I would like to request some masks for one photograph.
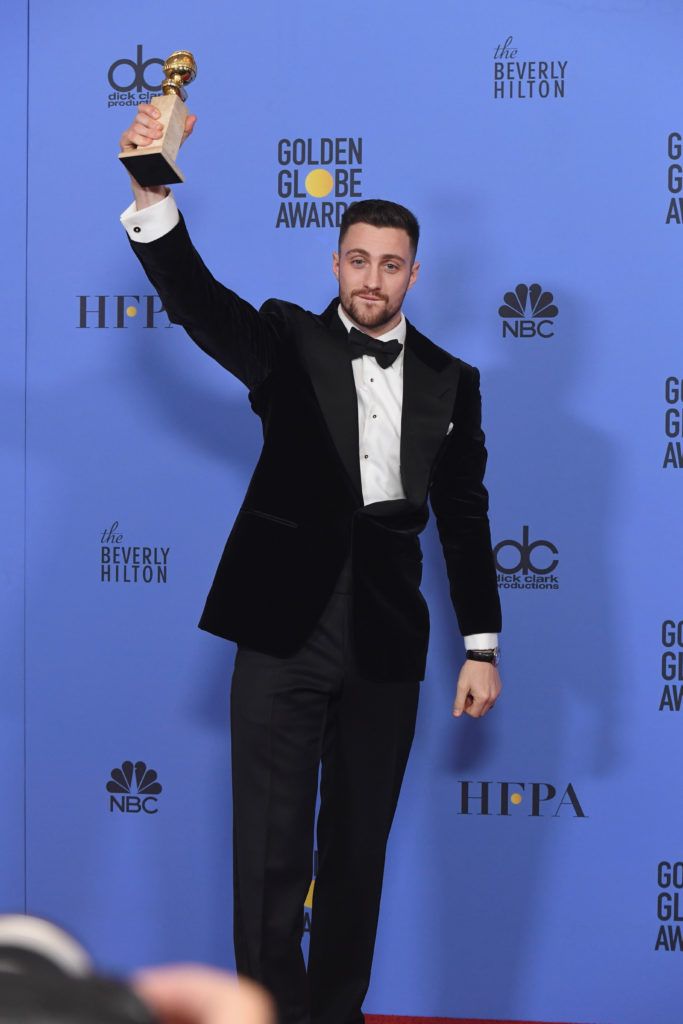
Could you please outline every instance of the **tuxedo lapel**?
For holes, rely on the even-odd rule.
[[[334,444],[358,498],[362,505],[362,491],[359,460],[358,411],[355,386],[349,351],[347,331],[337,313],[338,299],[334,299],[320,316],[308,317],[305,330],[298,337],[300,351],[310,376],[316,396]]]
[[[411,504],[419,506],[425,501],[432,467],[438,451],[446,436],[454,405],[459,375],[459,364],[421,334],[408,321],[403,372],[403,397],[401,427],[401,478],[406,497]]]

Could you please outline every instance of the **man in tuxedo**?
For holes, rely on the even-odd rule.
[[[424,676],[429,624],[427,606],[419,590],[422,558],[418,536],[434,509],[454,605],[468,654],[458,679],[453,715],[483,716],[493,705],[501,689],[496,665],[500,612],[483,480],[486,459],[477,371],[419,334],[401,313],[404,296],[417,279],[418,223],[405,207],[378,199],[351,204],[343,219],[333,266],[339,293],[320,316],[280,299],[270,299],[258,310],[213,278],[194,248],[171,194],[163,187],[143,189],[133,180],[134,202],[121,217],[135,252],[173,322],[181,324],[195,342],[247,386],[251,405],[263,423],[263,449],[216,573],[199,625],[238,644],[231,693],[234,829],[234,920],[237,970],[262,983],[274,994],[282,1024],[360,1024],[373,955],[386,845],[414,732],[419,686]],[[307,969],[301,952],[302,906],[309,885],[319,767],[321,805],[317,825],[318,864]],[[144,147],[159,136],[156,108],[142,104],[120,144]],[[185,139],[195,125],[189,117]]]

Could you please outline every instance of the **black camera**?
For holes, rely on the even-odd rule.
[[[145,1005],[124,982],[94,975],[89,956],[80,944],[64,931],[46,920],[22,915],[0,916],[0,1024],[156,1024],[156,1019]]]

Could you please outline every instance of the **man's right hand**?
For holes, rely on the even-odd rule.
[[[148,146],[159,139],[162,134],[162,128],[159,122],[160,110],[152,104],[143,103],[138,106],[135,118],[129,128],[122,133],[120,140],[120,150]],[[137,209],[142,209],[160,201],[168,194],[165,186],[156,186],[142,187],[131,174],[131,181]],[[182,145],[192,132],[197,119],[196,115],[187,115],[181,145]]]

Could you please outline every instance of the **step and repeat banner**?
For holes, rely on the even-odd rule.
[[[14,85],[10,112],[6,120],[3,137],[5,151],[0,192],[0,216],[4,245],[0,284],[3,313],[2,371],[0,378],[0,477],[3,483],[0,510],[0,770],[4,781],[0,825],[0,910],[9,906],[22,907],[25,899],[24,831],[25,827],[24,785],[24,526],[26,310],[26,155],[27,133],[27,23],[25,4],[17,4],[11,11],[3,12],[4,64],[8,80]]]
[[[453,721],[450,710],[462,649],[433,524],[424,536],[426,596],[432,612],[432,640],[416,739],[391,842],[373,980],[365,1008],[372,1013],[613,1024],[675,1024],[683,995],[683,553],[680,536],[683,465],[683,362],[680,320],[683,229],[683,10],[672,0],[538,0],[327,5],[169,1],[161,6],[34,0],[5,15],[13,88],[6,117],[3,408],[2,599],[4,635],[0,762],[5,780],[1,909],[26,909],[64,923],[110,971],[181,958],[232,965],[228,695],[234,647],[195,628],[206,592],[259,451],[260,429],[241,386],[173,326],[132,254],[117,217],[131,199],[117,144],[138,103],[159,92],[164,57],[179,47],[193,51],[199,68],[187,102],[200,120],[178,160],[188,180],[174,190],[196,244],[214,274],[256,305],[273,295],[322,311],[336,291],[331,265],[340,215],[352,199],[380,196],[412,207],[422,224],[421,275],[407,302],[407,317],[435,342],[481,368],[495,550],[504,615],[503,698],[485,721]]]

